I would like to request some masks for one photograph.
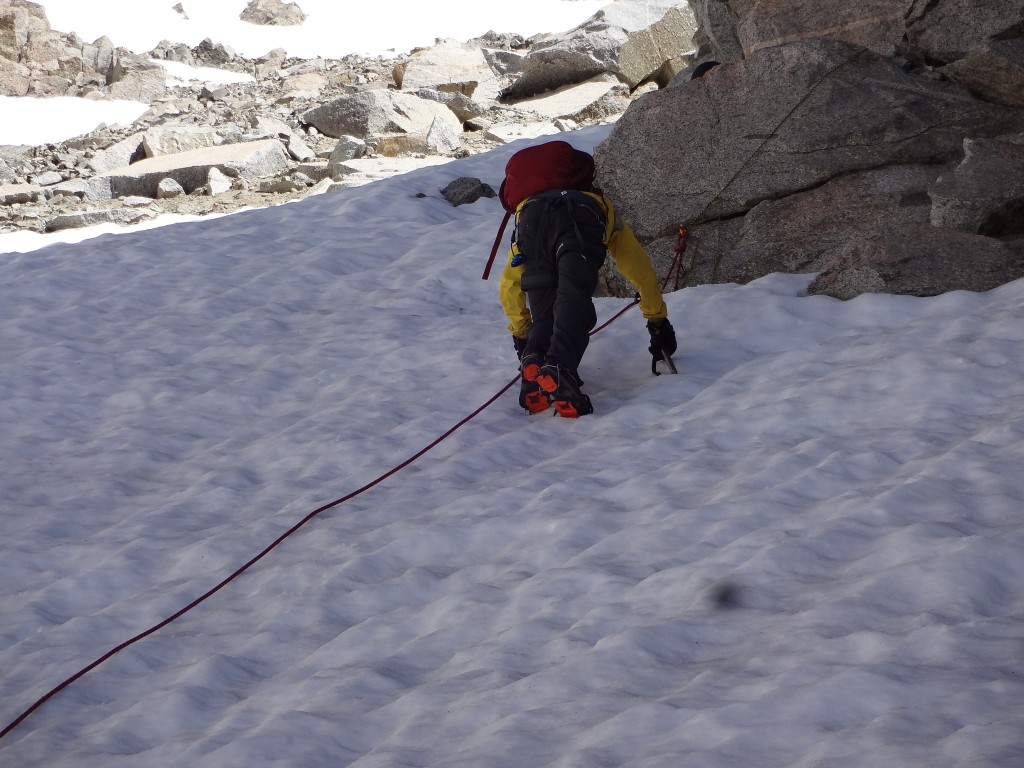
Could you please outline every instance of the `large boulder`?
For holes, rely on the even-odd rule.
[[[696,51],[694,39],[697,29],[696,19],[688,2],[677,2],[665,10],[664,15],[658,20],[659,8],[650,3],[644,3],[642,8],[623,7],[625,14],[618,16],[619,5],[614,4],[605,10],[606,19],[609,23],[622,25],[628,32],[627,39],[620,50],[615,67],[609,71],[615,74],[631,88],[652,80],[663,86],[689,63]]]
[[[109,197],[141,196],[155,198],[161,181],[168,178],[173,179],[189,194],[209,184],[210,170],[215,168],[231,178],[256,179],[277,174],[291,167],[291,163],[280,141],[273,138],[259,141],[204,148],[142,160],[127,167],[106,172],[89,180],[96,188],[97,199],[102,199],[101,186],[109,187]]]
[[[1019,3],[1002,0],[862,0],[852,3],[841,0],[820,0],[810,3],[799,0],[691,0],[700,26],[699,40],[707,46],[707,53],[724,62],[734,61],[764,48],[812,39],[834,39],[856,44],[887,55],[907,49],[914,51],[933,64],[946,64],[961,58],[978,45],[1005,35],[1020,36],[1014,29],[1024,12]]]
[[[932,204],[930,222],[937,227],[946,227],[972,233],[999,237],[1024,235],[1024,134],[994,139],[968,139],[964,141],[964,159],[954,170],[939,177],[927,190]]]
[[[698,27],[694,37],[694,43],[697,47],[696,56],[701,59],[714,59],[721,62],[732,62],[743,58],[743,49],[738,37],[737,28],[737,14],[732,8],[729,0],[691,0],[691,5]]]
[[[279,118],[263,115],[255,117],[252,121],[252,131],[245,137],[250,140],[259,137],[276,137],[284,143],[292,159],[301,162],[310,162],[316,160],[316,154],[306,143],[303,137],[288,124]]]
[[[443,104],[449,108],[462,123],[478,118],[487,111],[486,102],[479,102],[458,91],[454,92],[421,88],[416,91],[416,95],[421,98]]]
[[[236,59],[236,52],[231,48],[221,43],[215,43],[211,38],[206,38],[191,50],[192,56],[196,66],[225,67]]]
[[[16,179],[17,175],[14,169],[9,162],[2,157],[0,157],[0,184],[5,184],[13,181]]]
[[[37,199],[42,197],[43,191],[41,187],[35,184],[0,184],[0,205],[10,205],[33,202]]]
[[[745,5],[752,7],[738,18],[736,34],[744,55],[748,56],[763,48],[814,39],[829,39],[845,41],[887,55],[894,54],[903,37],[903,17],[914,0],[863,0],[853,3],[842,0],[817,0],[813,3],[797,2],[790,0],[759,0],[753,3],[731,2],[731,6],[737,11]]]
[[[964,136],[991,136],[1012,132],[1021,122],[1020,112],[978,101],[965,90],[950,84],[908,74],[893,60],[849,44],[819,40],[762,49],[740,62],[717,67],[702,79],[649,94],[634,102],[596,152],[599,182],[611,194],[639,236],[651,239],[674,233],[679,225],[744,214],[760,202],[815,187],[841,175],[886,165],[937,164],[960,158]]]
[[[915,0],[908,12],[906,22],[907,56],[938,67],[945,76],[964,84],[990,100],[1015,106],[1024,106],[1024,4],[1001,0]]]
[[[302,24],[305,20],[306,16],[297,4],[284,2],[280,0],[251,0],[238,17],[243,21],[258,25],[292,26]]]
[[[938,68],[944,75],[982,93],[987,99],[1016,106],[1024,106],[1024,4],[1002,0],[862,0],[852,3],[841,0],[820,0],[810,3],[799,0],[692,0],[700,29],[697,36],[700,56],[728,63],[752,55],[760,49],[812,39],[830,39],[848,42],[887,55],[899,54],[917,66]]]
[[[634,103],[595,152],[599,183],[644,242],[662,275],[668,273],[680,224],[688,227],[687,283],[747,281],[775,271],[842,273],[844,284],[905,291],[932,289],[886,267],[905,240],[893,234],[903,231],[928,232],[922,243],[939,243],[951,227],[1005,238],[1021,233],[1020,156],[1024,111],[986,102],[956,84],[906,71],[895,59],[841,41],[813,40],[761,49],[742,60],[717,67],[701,79],[646,95]],[[1014,247],[991,242],[982,271],[990,280],[1015,274]],[[950,286],[982,285],[953,275],[964,267],[950,258],[918,254],[911,260],[917,269],[944,269]]]
[[[940,71],[950,79],[960,82],[987,100],[1017,107],[1024,107],[1024,37],[1008,40],[1001,40],[984,43],[972,49],[963,57],[943,67]]]
[[[515,102],[514,106],[519,110],[533,114],[544,120],[562,119],[577,122],[599,122],[613,115],[621,114],[629,106],[629,93],[627,88],[610,75],[600,75],[582,83],[566,86],[541,95]]]
[[[28,67],[16,61],[0,57],[0,96],[22,97],[28,95],[32,87],[32,72]]]
[[[142,135],[142,141],[145,157],[150,158],[175,154],[201,148],[219,146],[232,138],[237,139],[241,134],[241,129],[234,125],[221,126],[201,125],[175,125],[154,127],[146,130]]]
[[[893,165],[885,167],[841,175],[825,184],[778,199],[765,200],[733,222],[735,229],[730,232],[720,228],[720,222],[694,228],[691,256],[695,282],[714,282],[720,280],[744,283],[773,272],[816,272],[823,268],[851,242],[860,242],[885,228],[914,228],[928,225],[931,207],[924,191],[947,166],[921,165]]]
[[[922,53],[933,64],[950,63],[964,57],[969,51],[992,40],[1023,37],[1024,31],[1020,28],[1024,21],[1024,6],[1013,0],[913,0],[906,14],[906,33],[911,46]]]
[[[46,29],[36,29],[30,31],[27,41],[21,48],[16,58],[30,70],[30,93],[40,96],[63,95],[74,95],[78,86],[88,81],[95,83],[105,83],[105,73],[91,72],[83,59],[82,53],[83,43],[72,36]]]
[[[121,226],[126,226],[154,216],[152,211],[141,211],[128,208],[115,208],[113,209],[67,212],[58,214],[50,218],[46,223],[46,232],[53,232],[111,223]]]
[[[496,99],[501,89],[501,84],[480,47],[451,40],[445,40],[432,47],[416,52],[405,62],[397,67],[393,73],[398,86],[405,91],[417,91],[424,88],[444,92],[459,93],[468,97]]]
[[[95,173],[100,173],[124,167],[143,159],[147,156],[143,145],[144,133],[140,132],[131,135],[93,152],[86,165]]]
[[[109,84],[108,92],[109,98],[151,103],[163,96],[167,89],[167,72],[163,67],[140,57],[129,54],[122,53],[115,62],[108,80]]]
[[[81,71],[82,65],[80,57],[80,50],[73,46],[67,35],[51,30],[36,30],[30,34],[20,53],[21,59],[48,73],[76,74]]]
[[[693,38],[698,26],[688,2],[677,0],[655,0],[648,2],[637,0],[619,0],[569,32],[535,45],[522,61],[522,75],[504,91],[504,98],[514,101],[583,81],[607,72],[613,73],[631,88],[657,75],[668,62],[695,52]]]
[[[927,226],[884,228],[863,239],[850,242],[812,281],[808,290],[811,294],[826,295],[845,300],[866,292],[931,296],[954,290],[987,291],[1024,276],[1024,254],[995,239]]]
[[[455,150],[462,131],[461,123],[451,110],[442,104],[406,93],[382,89],[371,89],[344,96],[305,112],[301,119],[321,133],[333,138],[349,135],[366,140],[375,145],[381,154],[389,155],[430,151],[443,153]]]
[[[4,0],[0,10],[0,58],[17,61],[23,50],[28,44],[33,33],[45,32],[51,29],[43,5],[27,0]]]
[[[104,79],[109,78],[113,79],[118,61],[118,52],[110,39],[104,36],[89,44],[82,45],[81,56],[83,71],[95,73]]]
[[[461,177],[454,180],[440,190],[442,196],[454,207],[475,202],[482,197],[493,198],[497,194],[491,186],[474,177]]]

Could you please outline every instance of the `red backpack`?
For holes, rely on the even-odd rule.
[[[498,196],[506,213],[501,224],[483,274],[483,280],[487,279],[508,221],[523,200],[547,190],[558,189],[592,190],[594,179],[594,160],[590,154],[576,149],[565,141],[555,140],[525,148],[515,153],[506,164],[505,177],[500,187]]]

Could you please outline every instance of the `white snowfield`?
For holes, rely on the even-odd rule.
[[[525,415],[513,389],[422,458],[365,493],[317,517],[212,598],[69,685],[0,741],[0,765],[16,768],[427,767],[848,768],[1020,768],[1024,752],[1024,280],[984,294],[954,293],[930,299],[872,295],[846,302],[804,295],[810,276],[771,276],[752,284],[686,288],[667,297],[680,340],[679,376],[651,376],[643,318],[635,308],[595,336],[581,368],[596,414],[575,420]],[[514,354],[492,281],[479,279],[502,211],[494,198],[453,209],[437,192],[457,176],[477,176],[495,187],[515,146],[286,206],[0,255],[0,727],[106,651],[174,613],[229,575],[309,512],[372,481],[420,450],[493,396],[517,374]],[[594,129],[562,136],[589,150],[608,133]],[[620,311],[623,299],[598,299],[602,320]]]

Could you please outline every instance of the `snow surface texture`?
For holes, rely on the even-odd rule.
[[[206,603],[77,680],[0,741],[0,765],[58,768],[330,766],[653,767],[1020,766],[1024,763],[1024,280],[985,294],[954,293],[930,299],[867,295],[846,303],[804,295],[809,276],[771,276],[746,286],[701,286],[666,297],[680,338],[679,376],[651,377],[643,320],[634,308],[595,337],[580,370],[597,412],[577,420],[525,415],[513,389],[418,462],[355,499],[322,514]],[[497,186],[506,159],[519,145],[285,206],[0,255],[0,499],[0,721],[7,723],[60,681],[203,594],[312,510],[373,480],[422,448],[491,397],[517,374],[493,281],[479,279],[502,210],[493,198],[453,209],[437,192],[454,178],[469,174]],[[602,128],[561,135],[589,150],[608,133]],[[621,310],[622,300],[598,299],[602,319]]]

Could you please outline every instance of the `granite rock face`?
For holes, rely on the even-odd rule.
[[[669,271],[680,225],[689,228],[686,284],[751,280],[774,271],[820,273],[813,290],[847,298],[861,290],[925,294],[959,289],[982,290],[1024,276],[1024,204],[1021,193],[1024,110],[1019,82],[1024,44],[1024,6],[992,0],[951,0],[810,4],[793,0],[694,0],[700,59],[720,62],[699,79],[684,79],[634,101],[596,153],[599,179],[664,272]],[[608,278],[608,290],[626,292]]]
[[[239,16],[242,21],[258,25],[285,26],[301,25],[306,19],[305,14],[297,4],[285,2],[281,0],[251,0]]]

